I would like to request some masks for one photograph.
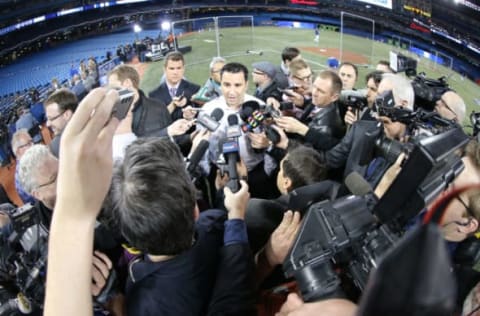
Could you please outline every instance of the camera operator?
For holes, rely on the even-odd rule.
[[[372,115],[371,111],[374,104],[375,99],[378,93],[378,86],[382,78],[383,72],[379,71],[374,71],[367,74],[365,78],[367,87],[366,89],[367,107],[360,110],[359,109],[355,109],[349,106],[344,118],[345,123],[351,125],[358,120],[375,120]]]
[[[288,133],[298,134],[303,137],[306,143],[311,143],[316,142],[318,149],[327,150],[336,145],[345,134],[345,129],[336,103],[342,88],[342,83],[338,75],[334,71],[326,70],[320,73],[316,78],[313,84],[312,104],[316,107],[312,111],[313,115],[307,127],[307,125],[293,117],[282,117],[275,119],[277,125]],[[312,134],[315,137],[312,139]]]
[[[46,146],[37,144],[28,149],[20,160],[19,173],[20,181],[26,192],[30,194],[38,200],[34,207],[35,207],[40,225],[48,232],[52,221],[53,210],[55,206],[57,198],[57,178],[59,167],[59,163]],[[118,258],[120,249],[110,233],[101,225],[95,229],[95,239],[96,249],[108,254],[112,258]],[[92,270],[94,283],[101,288],[105,285],[105,281],[108,277],[112,263],[102,254],[100,254],[101,259],[93,261],[94,267]],[[99,288],[92,287],[93,295],[99,294]]]
[[[464,101],[456,92],[452,91],[448,91],[443,93],[440,99],[436,101],[435,106],[435,111],[441,116],[449,120],[452,120],[461,125],[463,124],[465,117],[466,110],[466,106]]]
[[[405,124],[398,122],[393,122],[389,117],[379,117],[378,120],[384,124],[380,127],[377,122],[373,121],[360,120],[354,123],[340,143],[328,151],[321,151],[322,158],[326,163],[329,168],[343,170],[344,177],[354,171],[358,172],[362,175],[368,175],[372,184],[376,184],[387,166],[389,165],[382,159],[377,160],[376,166],[369,166],[362,161],[362,154],[366,148],[371,147],[370,140],[366,140],[365,134],[371,132],[377,132],[381,127],[387,139],[394,139],[402,141],[406,140],[407,128]],[[403,107],[410,110],[413,109],[414,97],[413,88],[407,79],[399,75],[389,74],[383,74],[378,90],[378,95],[388,91],[392,91],[395,107]],[[322,146],[312,141],[314,148],[320,149]],[[369,169],[367,173],[367,166]]]

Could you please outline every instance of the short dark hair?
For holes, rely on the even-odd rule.
[[[318,74],[318,78],[319,77],[323,79],[327,79],[331,81],[331,94],[340,94],[343,86],[341,79],[337,73],[333,71],[329,70],[324,70]]]
[[[166,67],[169,61],[182,61],[183,64],[185,64],[184,57],[182,53],[178,51],[174,51],[170,52],[166,55],[164,65]]]
[[[289,151],[283,162],[282,168],[284,177],[288,177],[292,181],[291,190],[325,180],[327,176],[327,166],[322,162],[320,154],[315,150],[313,148],[302,145],[298,145],[293,149]]]
[[[339,69],[344,66],[349,66],[353,68],[357,79],[358,77],[358,67],[354,64],[350,62],[343,62],[343,64],[342,62],[338,68]]]
[[[290,61],[297,57],[299,54],[300,56],[300,51],[298,48],[292,47],[285,47],[281,53],[282,61]]]
[[[115,166],[114,171],[110,198],[114,208],[114,213],[122,234],[132,246],[145,253],[156,255],[177,255],[191,247],[194,236],[195,189],[186,171],[182,155],[177,145],[166,138],[144,138],[137,140],[127,147],[123,162]]]
[[[57,90],[52,94],[48,97],[44,103],[44,109],[51,104],[57,103],[60,112],[64,112],[68,110],[75,112],[78,105],[78,100],[75,93],[66,88],[61,89]]]
[[[382,76],[384,72],[376,70],[367,74],[365,78],[365,82],[368,83],[368,82],[372,78],[377,88],[380,83],[382,79]]]
[[[231,73],[243,73],[245,81],[248,81],[248,71],[247,67],[240,63],[235,62],[231,62],[226,64],[225,64],[221,70],[221,78],[222,78],[224,73],[226,72]]]

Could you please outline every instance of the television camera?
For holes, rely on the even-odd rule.
[[[372,192],[361,196],[350,195],[333,201],[324,201],[311,204],[304,218],[298,235],[283,265],[285,274],[289,277],[294,276],[305,301],[313,301],[338,296],[349,285],[353,284],[355,289],[362,291],[365,287],[370,273],[402,236],[407,222],[413,218],[444,189],[463,169],[463,163],[456,152],[470,140],[458,126],[435,135],[413,141],[413,148],[401,171],[383,197],[379,201]]]

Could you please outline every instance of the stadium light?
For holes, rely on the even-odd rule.
[[[170,31],[171,25],[169,21],[165,21],[161,23],[161,29],[164,31]]]
[[[138,24],[134,24],[133,28],[135,33],[138,33],[142,31],[142,29]]]

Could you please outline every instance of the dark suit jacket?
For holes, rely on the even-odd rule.
[[[133,133],[138,137],[167,136],[167,127],[172,123],[172,119],[165,104],[157,100],[146,97],[143,91],[139,90],[139,98],[132,111],[133,115],[132,128]]]
[[[149,94],[149,97],[158,100],[166,105],[171,104],[172,98],[168,89],[166,82],[164,82],[158,87]],[[196,93],[200,88],[200,86],[194,83],[192,83],[186,80],[182,79],[180,83],[176,92],[176,96],[185,96],[189,100],[191,99],[192,95]],[[181,108],[176,108],[171,114],[172,119],[175,120],[182,118],[183,114]]]
[[[282,101],[282,92],[279,91],[279,86],[275,80],[273,80],[266,88],[261,91],[260,92],[256,91],[254,96],[266,102],[267,98],[272,97],[279,101]]]

